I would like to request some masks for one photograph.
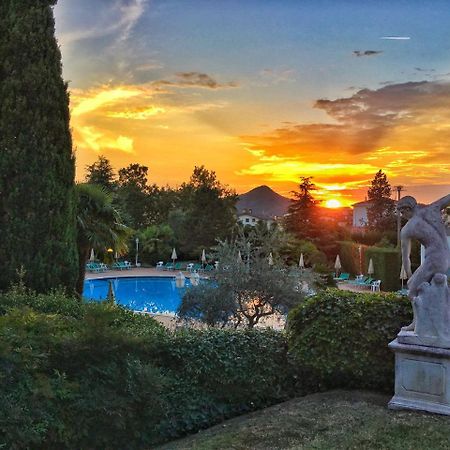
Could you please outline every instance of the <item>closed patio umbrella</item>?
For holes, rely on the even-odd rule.
[[[175,264],[175,260],[177,259],[177,255],[176,250],[177,249],[173,248],[171,256],[171,258],[174,264]]]
[[[94,250],[92,247],[89,260],[92,262],[95,260],[95,255]]]
[[[368,267],[367,271],[368,275],[373,275],[374,273],[374,266],[372,258],[370,258]]]
[[[408,276],[404,268],[403,263],[401,267],[400,276],[402,289],[403,291],[404,285],[404,280],[407,280],[408,278]]]
[[[268,257],[268,262],[269,266],[273,266],[274,265],[273,256],[271,252]]]
[[[299,266],[300,269],[304,269],[305,268],[304,259],[303,253],[301,253],[298,266]]]
[[[203,249],[201,257],[201,260],[202,264],[206,264],[207,259],[206,258],[206,254],[205,249]]]
[[[238,252],[237,261],[238,263],[242,263],[242,256],[240,250]]]
[[[335,276],[338,277],[341,269],[342,267],[339,254],[337,254],[334,267],[335,269]]]

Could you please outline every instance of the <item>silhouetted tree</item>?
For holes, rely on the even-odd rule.
[[[376,230],[385,231],[395,229],[396,224],[395,207],[395,202],[390,198],[392,191],[388,180],[386,174],[379,170],[375,175],[368,190],[368,200],[372,202],[372,204],[368,210],[368,219],[369,227]]]
[[[105,188],[109,191],[115,190],[117,186],[115,178],[114,170],[110,162],[107,158],[102,155],[100,155],[96,161],[92,164],[86,166],[86,170],[85,183],[99,185]]]
[[[54,19],[51,7],[57,0],[1,0],[0,5],[0,259],[0,289],[5,289],[14,278],[16,272],[22,265],[25,270],[24,282],[30,287],[38,291],[45,291],[61,285],[73,291],[77,279],[76,212],[74,185],[75,166],[69,122],[69,102],[66,85],[62,78],[61,56],[54,34]]]

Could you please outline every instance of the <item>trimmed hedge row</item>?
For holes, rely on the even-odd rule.
[[[302,305],[289,312],[289,324],[288,337],[290,353],[302,380],[309,380],[311,390],[318,389],[324,390],[332,388],[371,389],[392,392],[394,377],[394,356],[387,346],[396,336],[401,327],[411,322],[412,314],[409,300],[392,294],[386,295],[376,295],[331,289],[309,299]]]
[[[287,361],[287,345],[284,335],[273,331],[195,330],[169,332],[147,316],[137,315],[111,304],[82,304],[59,293],[39,297],[18,289],[0,296],[0,421],[0,447],[12,449],[112,449],[121,448],[134,449],[149,448],[157,443],[208,427],[228,417],[287,399],[293,392],[290,366]]]
[[[374,267],[374,273],[373,278],[382,280],[382,284],[381,286],[382,290],[390,291],[394,291],[399,289],[401,285],[401,280],[399,279],[401,267],[401,258],[400,253],[397,249],[378,247],[368,247],[365,252],[366,264],[366,268],[371,257],[372,258]]]

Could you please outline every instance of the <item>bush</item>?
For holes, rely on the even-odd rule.
[[[162,363],[172,378],[172,390],[168,392],[171,408],[168,414],[169,420],[163,424],[163,433],[173,437],[209,426],[226,418],[287,399],[293,393],[290,366],[287,360],[287,344],[284,334],[270,330],[242,330],[218,329],[198,330],[191,329],[177,332],[172,335],[164,352]]]
[[[378,295],[359,293],[330,289],[311,298],[302,305],[292,310],[288,317],[288,332],[289,350],[297,371],[303,379],[311,381],[310,390],[321,389],[341,388],[382,390],[388,392],[392,391],[394,380],[394,356],[387,346],[396,336],[401,327],[409,323],[412,317],[410,300],[392,295]]]
[[[287,358],[287,343],[283,334],[272,331],[192,330],[170,332],[146,315],[138,315],[112,304],[83,303],[66,297],[60,292],[39,296],[19,286],[0,296],[0,390],[0,447],[15,449],[108,449],[123,448],[132,449],[149,448],[156,443],[207,427],[225,418],[285,399],[292,393],[291,373]]]
[[[371,247],[366,249],[365,255],[366,265],[367,268],[370,258],[372,258],[375,271],[373,277],[375,279],[379,279],[382,281],[381,290],[392,291],[399,289],[401,282],[399,278],[401,267],[400,254],[399,250],[392,248]]]

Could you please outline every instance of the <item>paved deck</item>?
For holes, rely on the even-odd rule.
[[[103,278],[130,277],[130,276],[135,277],[139,276],[143,277],[147,276],[166,277],[175,277],[180,271],[168,270],[161,270],[154,268],[140,268],[134,268],[127,270],[115,270],[111,269],[104,272],[86,272],[86,280],[93,279]],[[185,276],[189,277],[193,274],[190,272],[184,271],[182,272]],[[198,275],[203,276],[201,273]]]

